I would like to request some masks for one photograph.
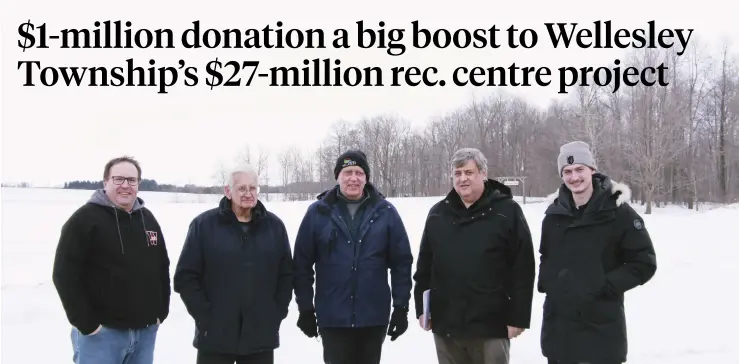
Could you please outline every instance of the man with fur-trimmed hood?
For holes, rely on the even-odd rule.
[[[606,175],[599,173],[588,144],[577,141],[562,145],[557,161],[559,173],[563,181],[558,191],[552,194],[542,224],[539,276],[537,286],[539,292],[546,294],[543,312],[541,339],[541,349],[549,364],[569,364],[574,363],[607,364],[626,362],[627,354],[627,332],[624,305],[624,293],[649,281],[656,272],[656,257],[653,245],[643,220],[628,203],[632,193],[627,185],[613,181]]]

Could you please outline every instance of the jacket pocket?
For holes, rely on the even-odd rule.
[[[539,292],[548,294],[548,293],[552,292],[552,288],[550,286],[551,279],[550,274],[551,276],[549,265],[543,263],[540,268],[539,273],[537,279],[537,289]]]
[[[318,256],[318,260],[327,263],[331,263],[332,256],[335,252],[337,247],[338,241],[338,233],[335,228],[331,230],[327,237],[324,233],[318,236],[318,244],[317,250]]]
[[[598,301],[593,301],[588,304],[583,311],[583,317],[584,321],[595,324],[603,324],[616,321],[622,319],[623,313],[620,301],[612,300],[596,300]]]
[[[476,287],[471,287],[466,296],[466,312],[464,315],[467,322],[482,322],[487,323],[500,321],[504,319],[508,298],[502,286],[501,285],[490,288],[483,289]]]
[[[203,313],[196,321],[195,324],[197,329],[201,336],[207,336],[208,329],[210,328],[212,319],[211,314],[212,311],[209,309]]]

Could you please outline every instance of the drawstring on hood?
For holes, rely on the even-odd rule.
[[[130,217],[132,213],[144,208],[144,201],[138,196],[134,202],[134,205],[130,213],[115,205],[109,198],[103,189],[97,189],[92,195],[87,203],[91,203],[112,208],[115,214],[119,240],[122,254],[125,254],[118,216],[119,211],[128,213]],[[148,242],[148,236],[146,236],[146,227],[143,214],[139,214],[144,228],[145,233],[144,237],[146,242]]]

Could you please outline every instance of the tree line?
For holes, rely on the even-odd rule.
[[[388,197],[444,196],[452,186],[450,159],[455,150],[464,147],[478,147],[487,157],[490,177],[525,177],[524,184],[511,187],[516,195],[539,197],[553,193],[561,182],[556,172],[556,159],[560,145],[573,140],[582,140],[590,144],[601,171],[631,186],[634,200],[646,205],[646,211],[664,204],[676,204],[694,208],[698,202],[727,203],[739,201],[739,59],[727,46],[711,51],[696,41],[691,44],[683,56],[677,56],[675,49],[661,50],[647,49],[632,52],[622,61],[622,66],[654,67],[664,62],[669,68],[668,87],[648,86],[622,87],[614,92],[612,86],[573,87],[568,100],[552,102],[548,108],[541,109],[522,98],[497,90],[480,99],[474,97],[466,104],[433,119],[421,128],[411,128],[409,120],[397,115],[377,115],[354,121],[339,120],[334,123],[316,150],[306,152],[295,146],[287,146],[274,155],[262,148],[247,145],[237,159],[253,164],[261,178],[260,182],[262,194],[282,193],[287,200],[315,199],[316,194],[335,185],[333,166],[338,155],[350,148],[362,149],[367,155],[372,172],[372,182]],[[175,186],[144,179],[139,187],[143,191],[154,191],[221,194],[228,170],[221,166],[213,176],[217,186]],[[100,188],[101,181],[73,181],[65,184],[65,188]],[[269,167],[273,160],[278,168],[276,181],[270,179]]]
[[[153,179],[144,179],[139,182],[138,189],[140,191],[151,191],[168,192],[189,193],[212,194],[220,194],[223,190],[223,186],[199,186],[192,184],[187,184],[183,186],[178,186],[170,184],[159,184]],[[64,182],[63,189],[74,189],[93,190],[103,188],[103,181],[101,180],[94,181],[86,180],[77,180],[73,181]]]
[[[187,184],[180,186],[169,184],[160,184],[154,179],[143,179],[139,182],[138,189],[140,191],[169,192],[200,194],[222,194],[224,186],[226,182],[224,169],[223,175],[224,177],[222,181],[219,181],[220,185],[203,186],[192,184]],[[103,188],[103,180],[92,181],[88,180],[76,180],[65,182],[62,187],[64,189],[71,189],[94,190]],[[260,185],[260,193],[280,193],[285,190],[285,186],[274,186]],[[290,184],[287,188],[298,189],[309,189],[313,188],[315,191],[315,186],[309,186]],[[3,187],[31,187],[27,184],[21,185],[3,185]]]
[[[468,103],[432,120],[421,129],[412,129],[408,120],[396,115],[378,115],[351,122],[343,120],[335,122],[317,150],[306,153],[293,146],[285,147],[276,157],[283,191],[291,200],[315,198],[315,193],[334,186],[333,168],[336,157],[349,148],[359,148],[367,154],[372,171],[372,181],[388,197],[444,195],[451,187],[450,157],[458,148],[477,147],[487,156],[490,177],[525,176],[526,196],[545,196],[555,191],[561,182],[556,171],[556,158],[561,144],[578,139],[590,144],[601,171],[631,186],[634,200],[645,205],[648,214],[654,206],[669,203],[694,208],[697,202],[727,203],[739,200],[739,70],[736,53],[731,53],[728,46],[712,52],[695,41],[684,55],[678,57],[675,50],[640,50],[629,54],[622,66],[655,67],[664,62],[669,68],[668,87],[648,86],[623,87],[614,92],[613,86],[574,88],[569,99],[553,102],[547,109],[539,109],[522,98],[512,96],[502,91],[493,92],[483,99],[472,98]],[[270,155],[263,150],[253,153],[248,145],[242,159],[255,165],[265,177]],[[522,196],[524,185],[512,186],[515,194]]]

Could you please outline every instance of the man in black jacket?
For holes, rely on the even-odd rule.
[[[127,156],[110,160],[104,168],[103,189],[95,191],[89,201],[74,212],[63,226],[54,261],[53,281],[72,327],[73,361],[78,364],[152,364],[158,326],[167,318],[169,312],[170,294],[169,258],[161,228],[151,211],[144,207],[144,201],[136,195],[141,177],[141,169],[137,161]]]
[[[598,173],[596,164],[587,144],[580,140],[562,145],[557,161],[559,174],[563,181],[558,191],[548,197],[553,202],[548,206],[542,224],[538,291],[546,294],[542,320],[541,347],[550,364],[612,364],[625,362],[627,355],[627,333],[624,306],[624,293],[649,281],[656,272],[655,250],[642,218],[629,206],[630,190],[626,185],[613,181],[602,173]]]
[[[280,218],[268,211],[258,198],[258,175],[250,166],[246,165],[232,171],[219,206],[197,216],[192,220],[174,275],[174,291],[179,293],[196,326],[193,344],[198,350],[196,364],[270,364],[274,362],[274,350],[279,347],[279,329],[288,312],[288,307],[292,297],[292,254],[285,226]]]
[[[445,199],[434,205],[429,212],[424,229],[414,279],[416,283],[414,291],[416,315],[422,328],[433,331],[437,355],[440,364],[509,364],[510,341],[529,328],[535,276],[535,261],[533,244],[528,225],[520,207],[512,198],[510,188],[487,177],[487,161],[478,149],[464,148],[456,152],[452,159],[454,186]],[[430,289],[430,318],[424,315],[424,293]],[[426,319],[430,326],[423,326]]]

